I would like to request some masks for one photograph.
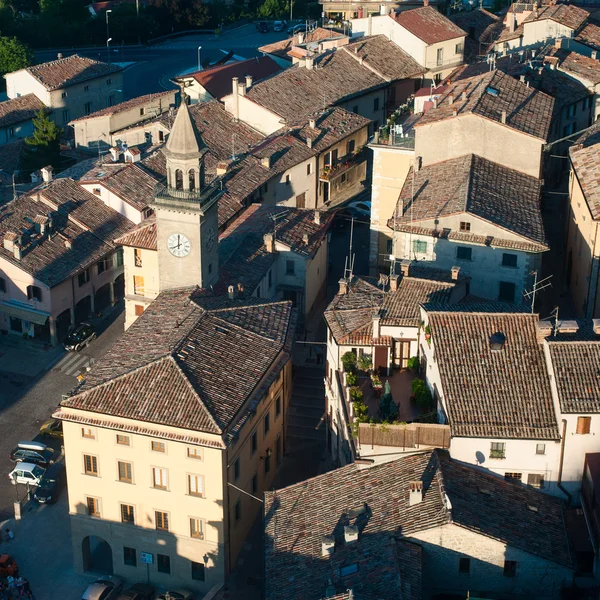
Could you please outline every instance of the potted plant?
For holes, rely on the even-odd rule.
[[[354,353],[349,351],[342,355],[341,360],[343,367],[345,372],[354,372],[356,367],[357,359]]]
[[[416,379],[412,381],[411,386],[414,398],[417,405],[422,410],[426,409],[431,408],[433,399],[431,392],[428,386],[422,379]]]
[[[429,346],[431,343],[431,332],[429,324],[428,326],[427,324],[424,328],[425,339]]]
[[[383,387],[382,381],[377,373],[372,373],[371,376],[371,382],[373,389],[377,390],[381,390]]]
[[[359,370],[365,372],[369,372],[372,368],[372,360],[371,355],[361,354],[356,361],[356,365]]]
[[[407,361],[407,368],[412,371],[416,373],[418,372],[420,365],[419,357],[417,356],[412,356],[414,357],[410,357]]]
[[[348,387],[352,387],[357,385],[358,379],[357,374],[352,372],[347,372],[346,375],[346,383]]]

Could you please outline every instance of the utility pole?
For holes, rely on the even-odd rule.
[[[106,27],[107,49],[107,57],[109,65],[111,61],[110,58],[110,53],[109,44],[112,39],[111,37],[110,39],[109,26],[109,14],[113,11],[109,9],[110,10],[106,10],[105,17],[106,15]]]

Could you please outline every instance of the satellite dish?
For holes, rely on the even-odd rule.
[[[481,451],[477,451],[475,454],[477,464],[483,464],[485,461],[485,456]]]

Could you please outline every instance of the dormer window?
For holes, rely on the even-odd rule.
[[[495,352],[502,350],[506,341],[506,336],[500,332],[496,332],[490,336],[490,349]]]

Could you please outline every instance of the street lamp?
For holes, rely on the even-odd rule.
[[[111,61],[110,54],[110,50],[109,45],[112,40],[112,38],[108,38],[106,43],[107,47],[107,53],[108,61],[109,65]]]
[[[109,31],[109,13],[111,13],[113,11],[109,9],[110,10],[106,10],[106,34],[107,38],[110,36]]]
[[[107,96],[107,106],[112,106],[111,99],[111,93],[114,92],[121,93],[124,91],[121,89],[114,88],[110,90],[109,89]]]
[[[200,52],[202,47],[200,45],[197,50],[198,52],[198,71],[202,70],[201,69],[200,54]]]

